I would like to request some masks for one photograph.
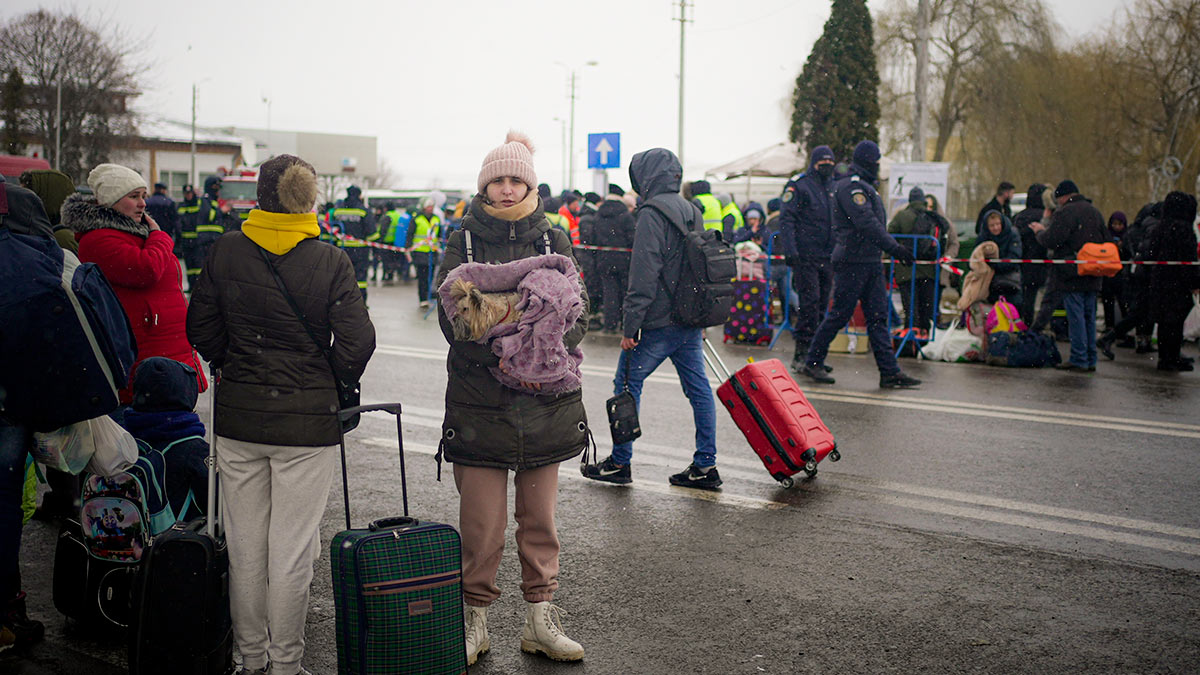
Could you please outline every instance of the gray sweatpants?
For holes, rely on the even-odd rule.
[[[246,669],[259,669],[271,662],[273,674],[291,675],[299,671],[304,649],[304,631],[314,562],[320,557],[319,524],[325,508],[337,458],[337,446],[310,447],[265,445],[218,437],[217,453],[220,472],[221,508],[230,559],[230,602],[234,636]]]

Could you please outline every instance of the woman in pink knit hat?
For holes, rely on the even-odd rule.
[[[558,585],[559,543],[554,522],[559,464],[578,455],[587,446],[588,425],[580,391],[543,395],[533,383],[519,390],[503,386],[488,370],[502,365],[488,344],[457,340],[439,302],[440,327],[450,345],[445,417],[439,455],[451,463],[459,494],[468,664],[491,647],[487,629],[487,607],[500,596],[496,575],[504,546],[509,476],[514,471],[516,538],[522,571],[521,590],[528,605],[520,646],[523,651],[543,654],[555,660],[574,661],[583,659],[584,647],[564,634],[559,607],[550,604]],[[530,142],[526,136],[511,131],[503,144],[485,155],[478,178],[477,189],[460,229],[450,236],[435,288],[440,287],[450,271],[465,262],[502,263],[553,252],[574,259],[569,236],[548,224],[538,192]],[[586,312],[563,337],[568,350],[577,347],[586,332]]]

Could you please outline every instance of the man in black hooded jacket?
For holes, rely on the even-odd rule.
[[[684,230],[705,231],[701,210],[680,196],[682,169],[678,158],[669,150],[657,148],[637,154],[632,158],[629,171],[633,189],[647,201],[638,209],[628,292],[625,297],[622,350],[614,382],[616,394],[628,390],[639,405],[643,382],[666,359],[672,360],[693,411],[696,447],[691,465],[668,479],[672,485],[709,490],[718,489],[722,481],[716,468],[715,405],[704,362],[703,329],[677,325],[672,316],[673,294],[681,279]],[[598,463],[583,466],[582,475],[595,480],[623,484],[631,483],[632,443],[614,444],[612,455]]]
[[[1025,209],[1015,215],[1013,224],[1021,239],[1021,249],[1025,258],[1044,259],[1047,253],[1046,248],[1037,242],[1036,233],[1030,228],[1031,224],[1042,220],[1045,208],[1042,197],[1047,186],[1035,182],[1028,189]],[[1021,317],[1027,322],[1032,321],[1036,310],[1037,293],[1046,283],[1049,266],[1040,264],[1022,264],[1020,268],[1020,277],[1022,302],[1018,309]]]

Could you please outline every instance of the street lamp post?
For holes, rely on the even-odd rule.
[[[569,71],[569,97],[570,101],[568,150],[569,154],[568,171],[568,184],[563,189],[573,189],[575,182],[575,159],[574,150],[575,128],[575,112],[576,90],[577,68],[571,68],[560,62],[555,62]],[[599,65],[597,61],[593,60],[585,63],[583,67]]]
[[[552,119],[560,124],[561,140],[561,180],[564,186],[568,181],[568,151],[567,126],[567,121],[559,116]]]

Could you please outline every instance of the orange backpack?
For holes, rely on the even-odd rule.
[[[1082,276],[1090,276],[1113,277],[1121,271],[1122,265],[1117,245],[1111,242],[1105,243],[1087,243],[1077,252],[1076,259],[1086,261],[1077,263],[1077,273]]]

